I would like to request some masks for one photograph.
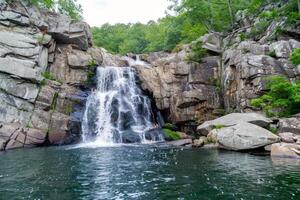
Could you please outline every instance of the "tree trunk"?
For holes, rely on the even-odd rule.
[[[300,0],[298,0],[298,11],[300,14]]]

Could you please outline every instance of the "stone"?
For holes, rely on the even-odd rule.
[[[189,145],[193,143],[192,140],[193,139],[180,139],[182,140],[171,141],[166,143],[167,145],[178,146],[184,146]]]
[[[250,53],[256,55],[266,55],[269,51],[269,46],[267,45],[262,45],[253,41],[244,41],[238,44],[237,50],[241,50],[244,53]]]
[[[270,45],[270,50],[271,52],[274,51],[276,55],[276,57],[281,58],[288,58],[290,54],[292,51],[289,41],[284,41],[283,40],[275,42]]]
[[[278,134],[281,139],[282,142],[289,143],[293,143],[297,141],[295,140],[294,139],[294,134],[289,132],[283,132],[285,133],[280,133]]]
[[[35,100],[38,94],[38,86],[35,84],[25,81],[25,80],[13,78],[5,74],[0,73],[0,89],[14,96],[19,97],[33,103]]]
[[[272,145],[266,145],[264,148],[265,151],[271,152],[271,149]]]
[[[221,38],[219,34],[217,33],[210,33],[208,34],[207,34],[201,37],[200,40],[202,41],[203,45],[202,47],[208,50],[216,53],[220,53],[222,52],[221,47]]]
[[[50,127],[49,128],[48,139],[50,143],[50,144],[54,145],[67,144],[68,142],[68,122],[69,124],[70,117],[61,113],[55,112],[54,112],[51,117]]]
[[[19,13],[12,11],[1,11],[0,16],[0,21],[4,21],[7,20],[19,25],[25,26],[30,24],[29,18],[28,17],[23,15],[20,13]]]
[[[2,72],[17,76],[22,78],[34,81],[38,81],[42,79],[41,78],[39,71],[33,67],[36,65],[34,62],[26,60],[23,60],[15,58],[9,57],[5,57],[7,58],[0,58],[0,72]]]
[[[256,113],[232,113],[216,119],[215,120],[207,121],[200,125],[197,129],[198,132],[203,135],[207,135],[215,126],[226,126],[224,127],[232,126],[238,124],[242,122],[246,122],[251,123],[257,125],[261,127],[267,127],[271,122],[272,124],[272,120],[269,119],[260,114]]]
[[[193,141],[193,147],[197,147],[198,148],[204,146],[205,142],[206,144],[207,138],[205,136],[201,136],[200,138]]]
[[[244,122],[242,122],[232,126],[228,127],[219,129],[215,129],[211,131],[214,136],[216,137],[217,141],[221,147],[225,149],[237,151],[246,150],[256,149],[260,147],[264,147],[264,146],[278,142],[280,141],[279,137],[275,135],[271,132],[267,130],[256,125]]]
[[[72,50],[72,52],[67,55],[68,63],[71,67],[76,68],[81,68],[85,69],[89,65],[92,60],[92,56],[91,56],[85,52],[77,50]]]
[[[292,158],[295,158],[300,159],[300,146],[299,144],[281,143],[275,143],[277,144],[272,144],[271,151],[271,156],[274,157]]]
[[[279,126],[278,130],[280,133],[285,132],[290,132],[295,134],[300,135],[300,118],[296,117],[292,117],[290,118],[281,118],[279,119],[278,128]]]

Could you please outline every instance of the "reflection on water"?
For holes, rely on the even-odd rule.
[[[262,157],[239,153],[214,150],[205,150],[181,149],[148,145],[141,146],[127,145],[121,146],[95,148],[62,147],[20,150],[12,151],[0,154],[0,199],[152,199],[264,199],[300,199],[300,163],[295,160],[287,162],[286,160],[272,160],[268,157]]]

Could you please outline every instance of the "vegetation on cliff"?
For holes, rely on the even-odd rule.
[[[72,19],[77,21],[82,19],[82,10],[81,5],[77,3],[77,0],[26,0],[30,2],[29,3],[42,7],[46,8],[50,10],[53,10],[60,13],[65,14],[71,17]]]
[[[258,107],[264,110],[266,114],[270,117],[275,116],[284,117],[292,115],[300,112],[300,80],[295,85],[283,77],[277,76],[268,80],[267,88],[269,91],[265,94],[257,99],[253,99],[251,103],[253,106]]]
[[[206,33],[215,31],[222,32],[231,32],[236,26],[235,15],[241,10],[247,10],[247,14],[254,15],[260,13],[263,6],[273,2],[278,2],[278,0],[190,0],[185,0],[181,1],[175,0],[168,0],[172,3],[169,9],[170,13],[175,13],[175,15],[169,14],[156,22],[151,21],[146,24],[137,23],[135,24],[123,24],[119,23],[114,25],[106,24],[100,27],[93,27],[93,33],[95,45],[103,47],[113,53],[125,54],[130,52],[133,53],[142,53],[160,51],[172,51],[178,45],[188,43],[195,40]],[[285,7],[279,10],[275,10],[268,12],[263,12],[262,18],[266,18],[259,23],[258,30],[253,30],[252,35],[256,34],[261,30],[265,30],[267,23],[277,17],[282,16],[287,16],[289,21],[294,21],[299,19],[298,7],[297,6],[298,0],[290,0]]]

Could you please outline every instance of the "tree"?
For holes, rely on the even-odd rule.
[[[77,4],[77,0],[27,0],[28,2],[37,6],[46,8],[60,13],[65,14],[71,17],[72,19],[77,21],[82,19],[82,8],[80,4]]]

